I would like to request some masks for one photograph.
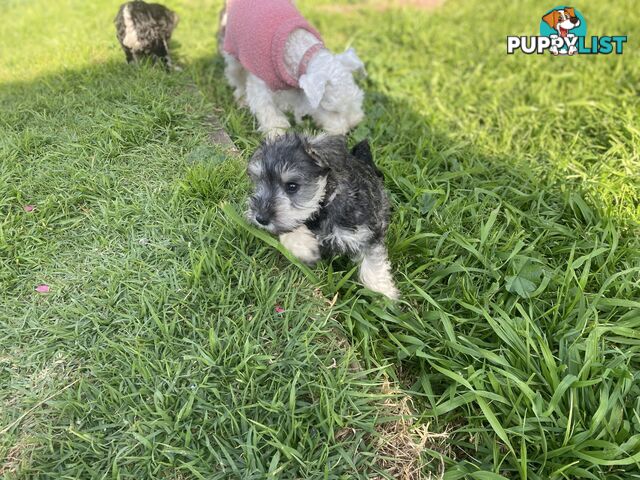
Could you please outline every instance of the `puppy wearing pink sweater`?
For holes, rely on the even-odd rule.
[[[227,0],[225,9],[221,15],[220,41],[226,65],[225,74],[234,91],[237,102],[246,103],[257,119],[262,132],[272,138],[285,132],[291,126],[285,112],[292,111],[297,123],[308,114],[324,130],[331,134],[345,134],[363,119],[362,103],[364,94],[354,81],[353,74],[358,71],[364,72],[364,65],[352,48],[340,54],[333,54],[325,47],[320,35],[304,18],[290,0]]]

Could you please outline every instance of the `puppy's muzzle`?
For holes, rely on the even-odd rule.
[[[258,213],[255,217],[256,222],[264,226],[268,225],[270,222],[270,221],[269,217],[263,215]]]
[[[250,199],[250,211],[252,216],[256,223],[262,226],[266,226],[270,224],[273,218],[273,214],[270,202],[266,202],[259,196],[252,196]]]

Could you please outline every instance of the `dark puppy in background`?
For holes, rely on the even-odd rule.
[[[255,152],[248,165],[248,173],[255,187],[254,193],[249,200],[248,219],[260,227],[279,236],[281,243],[304,263],[313,264],[324,255],[345,254],[360,263],[360,280],[368,288],[392,298],[398,298],[399,293],[394,284],[384,242],[390,215],[389,201],[383,187],[380,171],[375,166],[368,143],[362,141],[349,153],[344,136],[324,136],[310,137],[289,133],[266,142]]]
[[[121,5],[119,10],[114,20],[117,32],[117,37],[125,53],[127,62],[131,63],[145,57],[151,56],[154,62],[160,60],[168,71],[171,67],[168,44],[171,35],[179,20],[177,14],[162,5],[136,0]]]

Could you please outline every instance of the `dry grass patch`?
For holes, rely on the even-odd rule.
[[[0,478],[7,478],[11,475],[17,474],[31,451],[35,449],[37,445],[32,435],[40,426],[36,411],[40,410],[46,403],[79,380],[71,381],[70,377],[76,369],[63,354],[57,353],[46,365],[37,367],[28,364],[26,360],[20,356],[22,352],[16,351],[0,357],[0,365],[4,363],[10,379],[9,386],[13,385],[13,393],[0,401],[0,408],[6,412],[22,412],[10,421],[10,415],[5,418],[6,424],[0,423],[0,436],[9,441],[0,446]],[[12,444],[10,439],[12,434],[17,438]]]
[[[441,478],[444,473],[444,464],[439,465],[437,476],[424,472],[425,462],[422,457],[422,452],[427,448],[440,451],[448,450],[447,446],[448,432],[436,433],[429,431],[429,424],[423,425],[414,425],[415,412],[412,399],[387,381],[382,387],[382,392],[387,396],[383,403],[382,408],[392,420],[379,424],[376,428],[378,436],[370,441],[378,454],[378,465],[386,471],[391,478],[403,480],[419,480]],[[381,479],[384,477],[375,477]]]
[[[20,437],[17,443],[8,449],[7,453],[5,454],[0,453],[0,478],[5,478],[17,472],[20,465],[26,457],[28,452],[34,447],[34,443],[29,440],[28,437]]]

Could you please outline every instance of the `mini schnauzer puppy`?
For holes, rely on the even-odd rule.
[[[383,187],[381,172],[375,167],[367,141],[361,142],[349,153],[344,136],[325,136],[309,137],[287,132],[284,136],[264,142],[251,158],[247,170],[255,188],[249,200],[248,219],[259,227],[279,236],[281,243],[299,259],[308,264],[314,264],[324,255],[345,254],[360,262],[359,278],[366,287],[394,299],[400,296],[394,283],[384,241],[390,214],[389,202]]]
[[[352,48],[343,53],[334,54],[326,48],[320,35],[299,12],[291,0],[227,0],[225,8],[220,16],[219,47],[226,63],[225,74],[234,91],[236,101],[246,103],[258,121],[260,130],[268,136],[273,137],[283,133],[291,126],[285,112],[292,111],[297,123],[308,114],[325,131],[331,134],[345,134],[363,119],[362,105],[364,94],[354,81],[354,72],[364,72],[364,65]]]
[[[117,38],[123,48],[128,64],[150,55],[154,62],[159,59],[168,71],[171,67],[168,44],[171,35],[179,20],[177,14],[162,5],[154,3],[146,3],[140,0],[136,0],[121,5],[119,10],[114,20],[117,32]]]

